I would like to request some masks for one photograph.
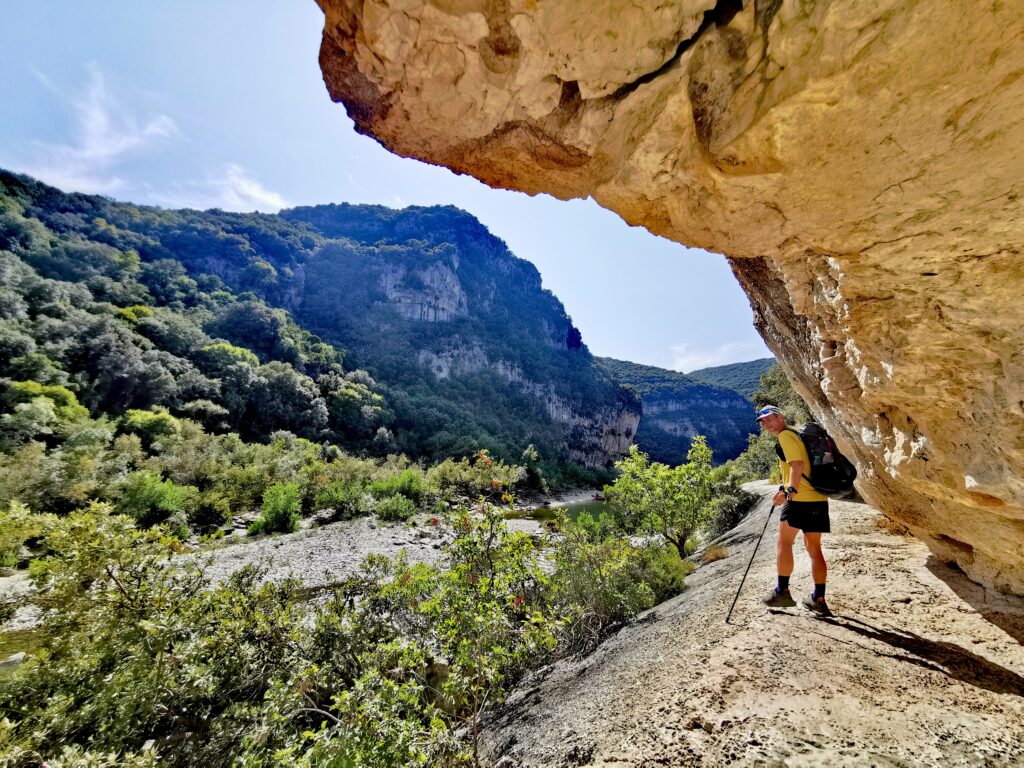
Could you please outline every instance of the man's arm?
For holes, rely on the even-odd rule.
[[[799,488],[800,482],[803,476],[804,461],[800,460],[789,462],[789,482],[791,487]]]

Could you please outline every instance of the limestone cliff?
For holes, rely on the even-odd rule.
[[[328,339],[337,333],[354,359],[382,382],[395,382],[402,393],[395,397],[396,423],[413,425],[436,458],[486,449],[515,458],[532,442],[546,459],[558,459],[605,469],[629,449],[640,419],[640,399],[622,389],[593,359],[560,301],[542,286],[540,274],[532,264],[516,257],[474,217],[453,207],[390,209],[342,204],[297,208],[282,212],[281,217],[331,239],[307,260],[303,289],[288,308]]]
[[[1024,8],[1019,0],[938,4],[921,0],[688,0],[670,4],[616,0],[318,0],[326,17],[320,60],[331,97],[344,102],[357,127],[395,152],[470,173],[491,185],[570,198],[590,195],[627,221],[683,243],[725,253],[752,303],[757,326],[805,399],[860,467],[862,494],[887,514],[910,526],[938,555],[999,590],[1024,593],[1024,332],[1021,180],[1024,176]]]
[[[678,372],[609,358],[596,358],[598,364],[620,383],[633,389],[641,399],[643,411],[636,433],[635,442],[652,460],[673,465],[686,462],[692,438],[699,434],[706,437],[717,464],[736,457],[748,447],[748,434],[759,432],[754,416],[754,404],[735,390],[704,383]]]

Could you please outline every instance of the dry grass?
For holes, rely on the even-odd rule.
[[[729,551],[724,547],[719,545],[715,545],[708,548],[704,553],[702,557],[702,561],[705,565],[725,558],[729,556]]]

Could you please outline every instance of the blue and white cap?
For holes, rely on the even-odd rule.
[[[785,417],[785,415],[781,409],[773,405],[768,405],[759,410],[756,415],[756,419],[759,421],[768,416],[773,415],[779,415]]]

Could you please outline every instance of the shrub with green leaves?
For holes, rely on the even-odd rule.
[[[0,681],[0,710],[12,716],[5,736],[9,753],[34,751],[46,759],[67,750],[87,749],[96,761],[68,765],[106,765],[99,756],[108,753],[138,753],[149,739],[155,740],[162,764],[227,766],[255,720],[250,702],[259,702],[275,677],[284,677],[294,635],[305,612],[293,582],[263,585],[261,573],[248,567],[214,588],[209,586],[196,559],[176,559],[183,546],[161,528],[139,530],[128,517],[113,514],[109,505],[95,504],[66,518],[50,518],[44,529],[48,557],[33,568],[37,604],[48,609],[39,635],[41,664],[27,663]],[[133,757],[124,764],[146,765]]]
[[[292,532],[298,529],[300,521],[301,501],[301,491],[296,483],[276,483],[267,489],[264,493],[259,517],[249,527],[249,532],[253,534],[282,532],[283,533]]]
[[[10,502],[5,509],[0,509],[0,567],[14,567],[17,562],[18,553],[22,545],[28,540],[39,535],[49,518],[43,515],[34,514],[23,504],[15,500]]]
[[[610,537],[595,542],[582,530],[563,520],[564,535],[554,549],[555,571],[551,584],[551,599],[557,613],[569,617],[562,640],[565,649],[575,652],[590,652],[609,631],[626,624],[641,611],[655,605],[655,593],[645,581],[641,557],[626,537]]]
[[[715,538],[729,531],[742,521],[757,500],[756,496],[743,490],[741,486],[746,479],[744,471],[734,462],[728,462],[714,469],[711,474],[711,479],[713,498],[713,512],[707,528],[708,537]]]
[[[530,538],[506,531],[499,509],[471,516],[463,510],[452,519],[456,537],[449,550],[450,568],[408,564],[403,558],[370,557],[361,576],[341,585],[324,604],[303,604],[296,582],[264,583],[264,573],[248,567],[214,587],[204,578],[201,561],[183,555],[183,545],[159,527],[143,531],[103,503],[63,518],[47,517],[43,530],[49,555],[34,567],[35,603],[46,609],[38,655],[45,663],[28,663],[0,679],[0,746],[5,754],[77,765],[184,766],[381,766],[432,765],[454,768],[472,765],[480,715],[533,660],[552,650],[560,624],[546,603],[547,583]],[[457,735],[465,725],[469,743]],[[152,753],[139,754],[152,741]]]
[[[143,526],[149,526],[169,521],[173,518],[179,529],[185,518],[186,508],[193,503],[197,495],[197,489],[190,486],[178,486],[173,481],[161,479],[158,474],[150,470],[140,470],[130,474],[125,478],[120,487],[117,504],[118,511],[131,517]],[[187,536],[187,525],[184,534]]]
[[[338,480],[331,483],[320,491],[315,498],[315,505],[319,508],[330,508],[334,510],[336,519],[351,519],[369,512],[365,491],[359,483],[348,480]]]
[[[129,409],[119,421],[119,428],[122,433],[138,435],[145,446],[149,447],[161,438],[177,434],[180,428],[180,421],[165,411],[150,411]]]
[[[41,397],[47,399],[53,403],[57,417],[63,421],[73,421],[89,417],[88,410],[80,404],[75,394],[65,387],[57,385],[44,385],[34,381],[17,381],[9,384],[3,393],[2,402],[3,406],[11,408],[20,403],[27,403]]]
[[[426,492],[426,483],[423,471],[417,467],[408,467],[397,474],[372,482],[368,489],[371,495],[378,499],[383,499],[400,495],[417,505],[421,503]]]
[[[407,520],[417,512],[417,506],[409,499],[401,495],[396,495],[392,496],[387,496],[381,499],[376,503],[375,510],[378,517],[384,521],[395,522],[399,522]]]
[[[390,577],[382,595],[393,602],[396,620],[420,641],[421,647],[432,649],[445,661],[445,671],[437,687],[444,709],[468,725],[475,763],[480,719],[485,707],[501,700],[505,686],[539,656],[554,649],[561,623],[545,598],[548,580],[539,565],[537,550],[528,534],[508,531],[501,509],[487,504],[474,516],[464,509],[455,512],[450,521],[456,537],[447,550],[448,569],[406,564],[403,557],[389,565],[379,561]]]
[[[673,467],[652,461],[635,446],[631,446],[628,456],[615,464],[620,473],[614,484],[605,489],[610,505],[622,529],[628,533],[647,531],[658,533],[668,542],[675,546],[680,557],[685,559],[691,538],[708,523],[713,513],[713,490],[711,484],[712,454],[703,436],[697,435],[693,440],[687,455],[688,463]]]
[[[748,448],[732,462],[736,467],[744,481],[763,479],[779,479],[778,458],[776,452],[777,438],[769,432],[764,432],[758,435],[752,434],[748,436]]]

